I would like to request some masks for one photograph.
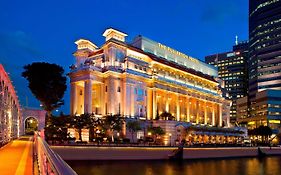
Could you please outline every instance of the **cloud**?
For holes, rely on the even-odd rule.
[[[235,15],[238,11],[238,7],[235,1],[216,0],[215,0],[211,2],[209,1],[204,4],[202,8],[201,19],[202,21],[206,22],[217,23],[221,23],[225,22],[228,18],[230,18]]]
[[[41,55],[39,50],[35,45],[32,40],[30,36],[28,36],[25,32],[18,30],[20,31],[8,32],[1,32],[0,35],[0,56],[11,56],[9,57],[21,56],[22,54],[25,56],[37,57]]]

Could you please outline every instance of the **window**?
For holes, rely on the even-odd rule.
[[[117,92],[121,92],[121,90],[120,85],[119,87],[118,85]]]
[[[105,92],[107,92],[107,86],[105,86]]]

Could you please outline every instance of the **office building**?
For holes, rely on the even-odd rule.
[[[233,125],[236,121],[237,117],[236,111],[237,109],[236,100],[247,95],[247,89],[248,85],[247,80],[248,79],[247,74],[247,70],[248,48],[248,42],[241,42],[233,46],[233,50],[228,52],[220,53],[207,56],[205,58],[206,63],[213,65],[218,68],[218,78],[222,80],[222,86],[223,96],[227,99],[231,100],[232,102],[230,110],[230,121]]]

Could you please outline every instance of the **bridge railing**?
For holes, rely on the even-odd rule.
[[[35,133],[34,137],[34,141],[35,145],[34,146],[34,152],[37,158],[38,162],[39,174],[42,175],[77,175],[77,174],[62,158],[51,149],[44,139],[42,139],[38,133]]]

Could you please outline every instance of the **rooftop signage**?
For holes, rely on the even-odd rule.
[[[160,43],[158,43],[158,47],[161,49],[166,50],[172,53],[172,54],[176,54],[177,55],[185,58],[190,60],[191,61],[196,62],[200,62],[198,60],[188,56],[187,55],[173,49]]]

